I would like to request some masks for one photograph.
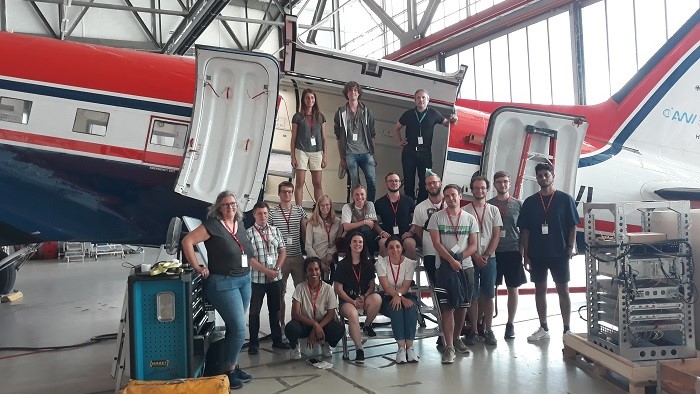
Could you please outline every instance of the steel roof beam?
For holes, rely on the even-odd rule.
[[[198,0],[196,2],[165,45],[161,53],[171,54],[183,55],[188,49],[219,14],[224,7],[229,3],[229,0]]]

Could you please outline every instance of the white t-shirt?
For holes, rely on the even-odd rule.
[[[436,205],[432,203],[428,198],[417,205],[414,210],[413,220],[412,224],[417,226],[423,228],[422,245],[424,256],[436,256],[437,254],[427,227],[430,217],[436,212],[444,208],[444,204],[442,201]]]
[[[321,282],[321,287],[315,301],[315,314],[312,312],[314,311],[311,293],[308,285],[308,281],[305,281],[296,287],[293,295],[293,299],[301,303],[301,314],[314,320],[320,322],[324,317],[329,309],[334,309],[338,307],[338,303],[337,298],[331,286],[325,282]]]
[[[479,232],[478,224],[476,218],[471,214],[461,209],[459,215],[451,217],[447,215],[449,210],[445,209],[437,212],[431,217],[428,227],[429,230],[439,230],[441,243],[450,253],[461,252],[468,248],[468,241],[470,234]],[[465,256],[461,263],[463,268],[468,268],[473,267],[471,256]],[[439,267],[440,259],[436,259],[436,267]],[[454,251],[455,245],[459,245]]]
[[[502,219],[498,207],[487,203],[484,207],[477,210],[471,203],[462,209],[475,216],[479,225],[479,231],[477,253],[483,255],[489,244],[492,237],[494,227],[502,227],[503,225]],[[491,257],[495,257],[495,252],[488,256]]]
[[[385,276],[391,287],[392,287],[396,290],[400,289],[405,280],[414,280],[414,274],[417,262],[404,256],[400,265],[393,265],[393,267],[388,266],[390,265],[389,256],[385,257],[379,256],[375,265],[377,276],[379,278]]]

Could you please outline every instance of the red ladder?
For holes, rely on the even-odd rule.
[[[526,135],[521,155],[516,181],[514,196],[516,198],[521,198],[522,187],[524,180],[536,181],[536,176],[526,176],[525,173],[527,162],[531,160],[550,163],[553,167],[555,163],[556,149],[557,131],[555,130],[538,127],[531,125],[525,127]],[[543,136],[548,139],[548,154],[530,151],[532,138],[535,134]]]

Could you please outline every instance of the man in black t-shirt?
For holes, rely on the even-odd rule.
[[[404,177],[404,190],[405,194],[415,200],[415,174],[418,173],[419,183],[418,201],[422,201],[427,198],[427,192],[425,188],[425,175],[426,169],[432,169],[432,144],[434,125],[441,124],[446,127],[450,124],[455,124],[459,118],[453,113],[448,119],[434,109],[428,108],[429,96],[426,90],[418,89],[414,96],[416,105],[414,109],[405,111],[395,125],[394,130],[395,138],[399,146],[403,147],[402,156],[402,162]],[[406,138],[401,137],[401,129],[406,126]]]
[[[415,253],[416,247],[415,235],[411,230],[411,225],[415,202],[412,198],[404,194],[399,193],[401,183],[399,175],[395,173],[389,173],[385,178],[385,183],[388,190],[388,193],[377,200],[374,205],[383,232],[381,234],[382,238],[379,243],[381,256],[386,256],[385,239],[392,235],[401,236],[403,249],[405,256],[415,261],[416,257]]]

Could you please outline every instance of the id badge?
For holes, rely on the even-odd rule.
[[[267,256],[266,266],[270,268],[274,268],[276,264],[276,259],[275,259],[271,256]]]
[[[457,244],[455,244],[451,249],[451,251],[453,254],[456,253],[461,250],[459,243]]]
[[[315,137],[311,137],[310,140],[311,147],[312,146],[316,146],[316,141]]]
[[[505,238],[506,237],[506,233],[505,229],[502,229],[501,233],[500,231],[500,236],[501,238]]]
[[[418,144],[421,145],[424,143],[423,138],[422,136],[418,136]]]
[[[543,224],[542,227],[542,233],[543,235],[547,235],[548,233],[548,226],[547,224]]]
[[[244,252],[241,256],[241,265],[243,268],[247,268],[248,266],[248,259],[246,254]]]
[[[285,240],[286,245],[285,246],[291,245],[293,241],[292,242],[292,237],[287,237]]]
[[[393,234],[395,235],[399,235],[399,227],[397,226],[393,226]]]
[[[356,142],[357,140],[358,142],[358,135],[357,133],[353,133],[352,136],[352,140]]]

